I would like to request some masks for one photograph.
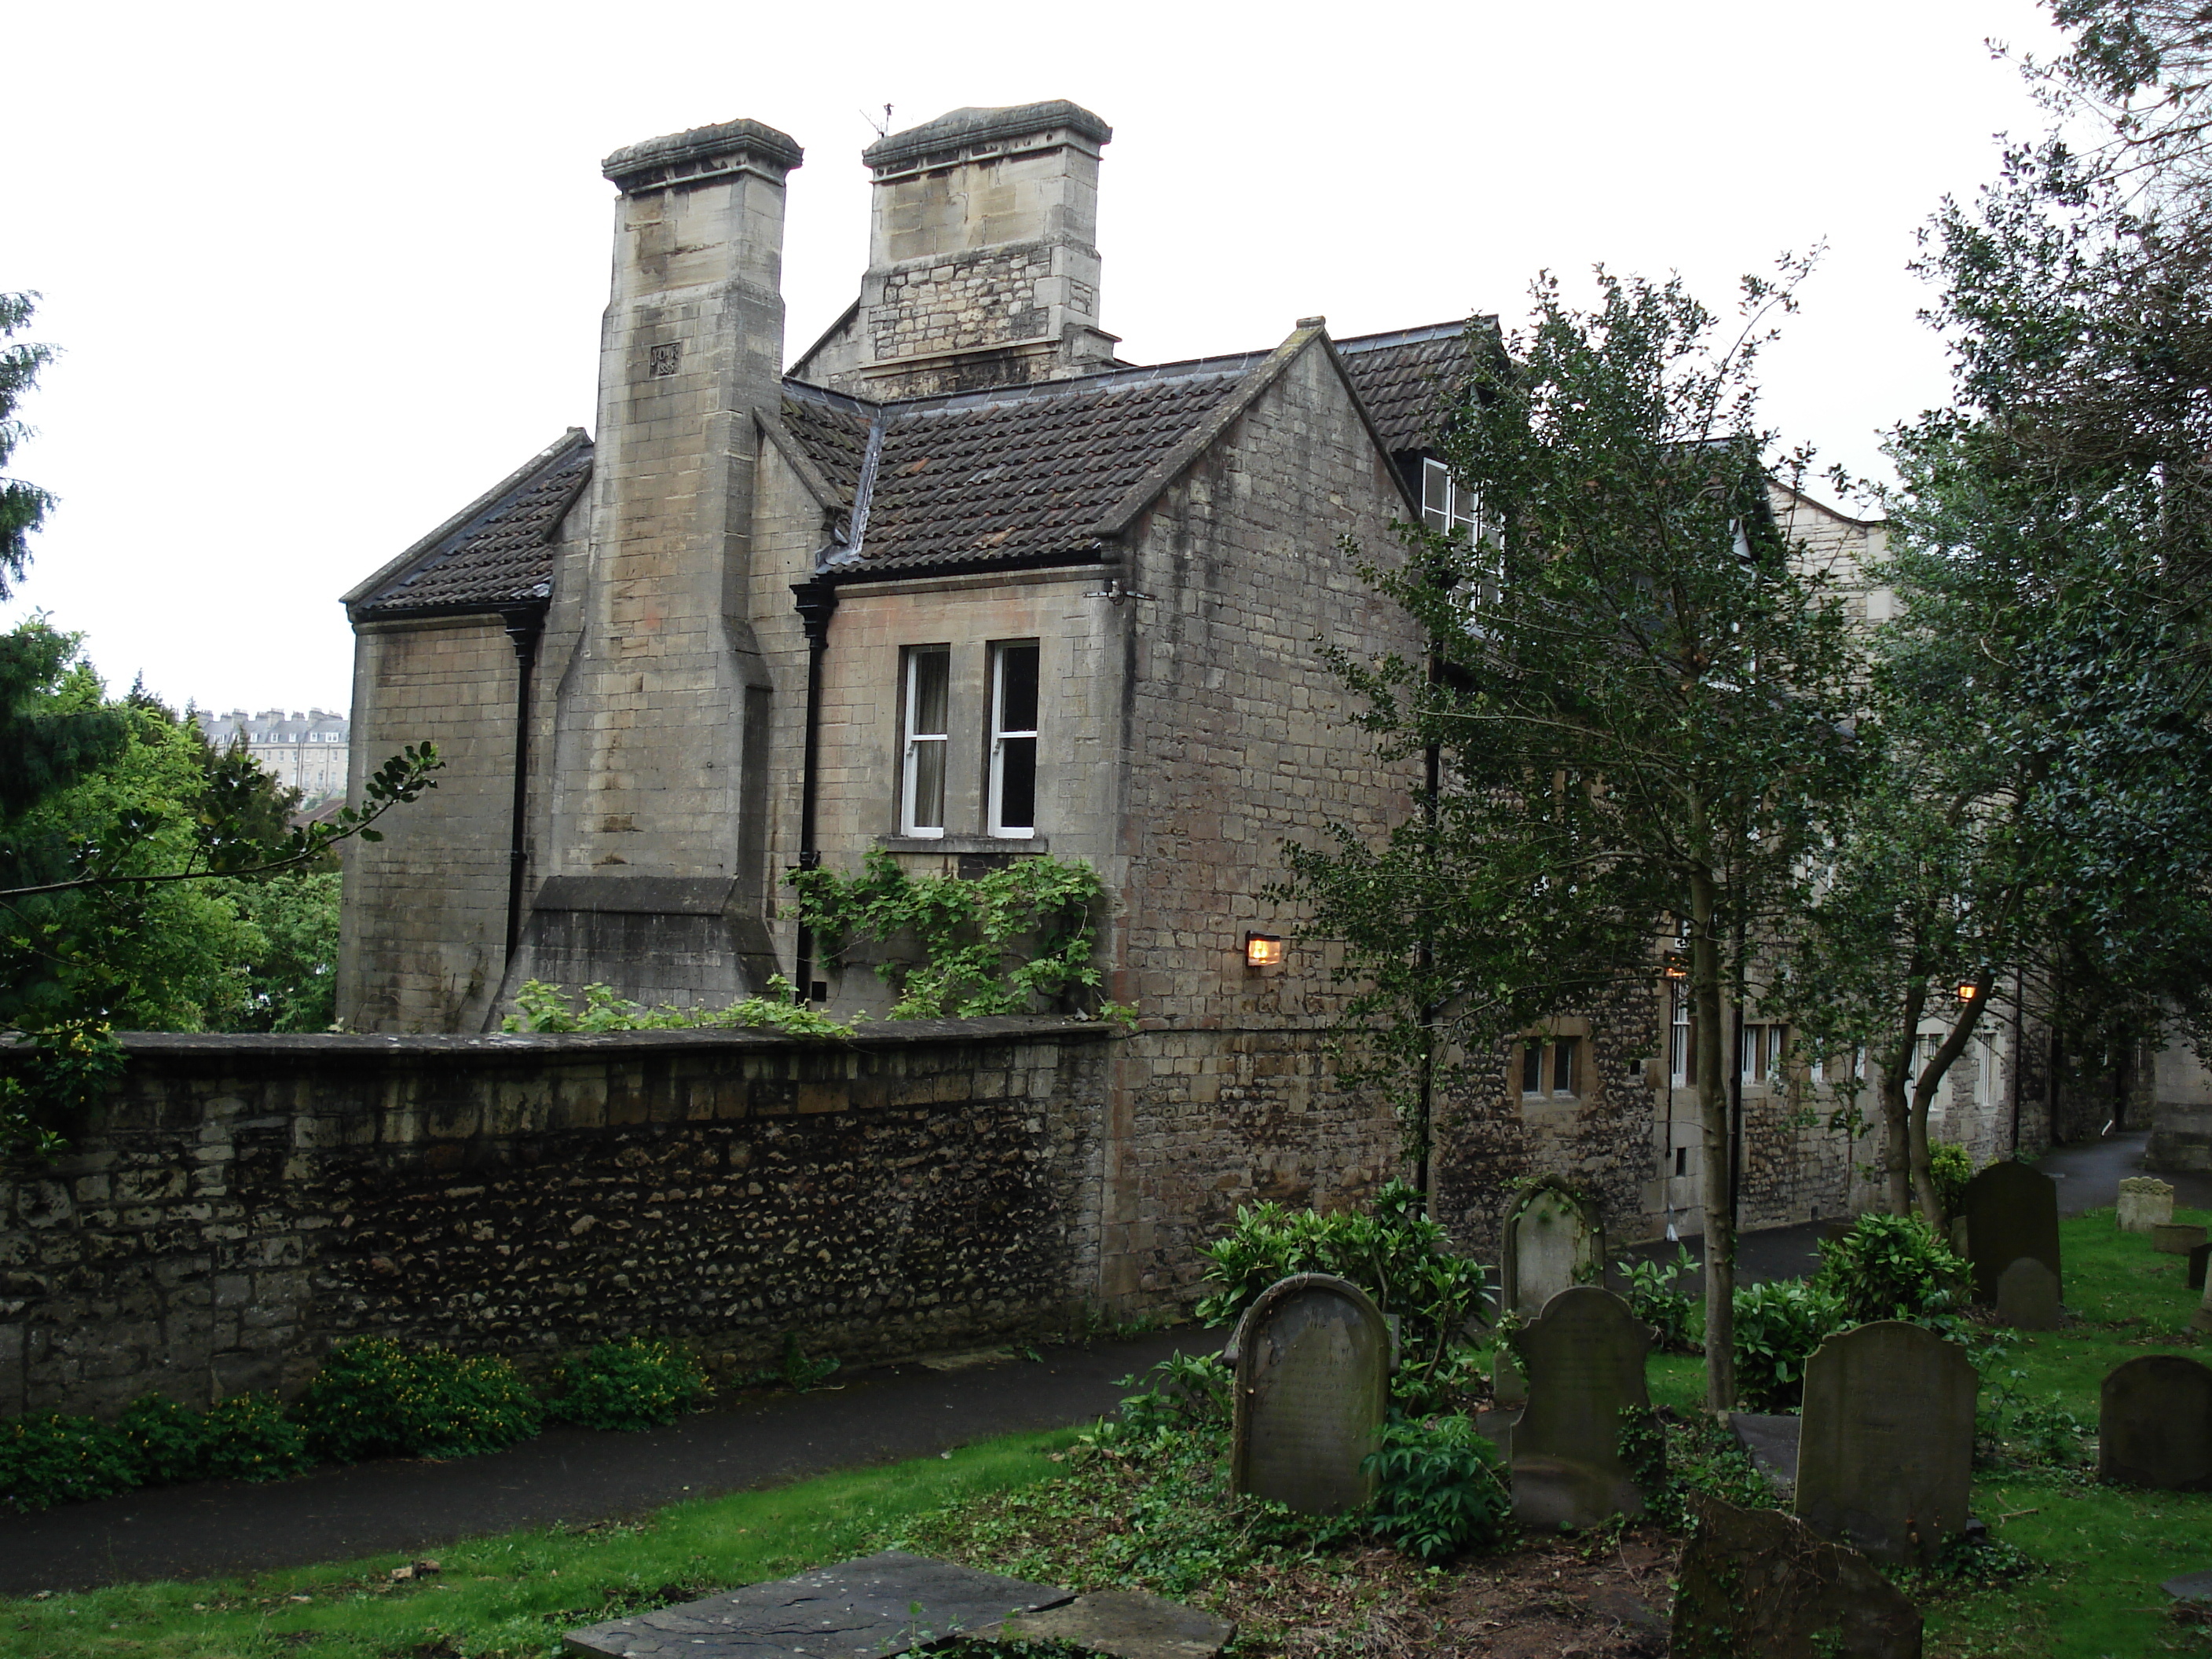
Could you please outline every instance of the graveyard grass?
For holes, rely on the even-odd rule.
[[[395,1584],[398,1555],[217,1583],[144,1585],[0,1601],[0,1654],[111,1659],[423,1659],[554,1654],[565,1629],[897,1544],[1079,1589],[1124,1581],[1213,1607],[1245,1623],[1243,1652],[1456,1650],[1431,1633],[1480,1595],[1491,1613],[1516,1615],[1539,1586],[1630,1575],[1656,1590],[1672,1554],[1649,1528],[1529,1540],[1515,1553],[1427,1569],[1350,1536],[1317,1549],[1234,1518],[1204,1499],[1206,1447],[1150,1462],[1086,1451],[1078,1431],[1007,1437],[938,1458],[676,1505],[635,1522],[508,1534],[438,1549],[439,1575]],[[2212,1496],[2100,1487],[2087,1471],[2021,1466],[1977,1469],[1975,1511],[2036,1565],[2027,1576],[1994,1586],[1907,1583],[1928,1616],[1928,1659],[2075,1659],[2175,1654],[2212,1656],[2212,1628],[2176,1623],[2160,1580],[2212,1565]],[[2155,1352],[2212,1358],[2212,1342],[2189,1331],[2184,1259],[2154,1253],[2146,1237],[2118,1234],[2106,1209],[2063,1223],[2067,1304],[2081,1322],[2063,1331],[2019,1335],[1998,1365],[2022,1402],[2058,1402],[2094,1432],[2099,1383],[2114,1365]],[[1693,1410],[1703,1397],[1698,1361],[1668,1355],[1650,1363],[1653,1403]]]

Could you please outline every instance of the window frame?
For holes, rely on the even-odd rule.
[[[900,709],[901,764],[897,821],[901,836],[918,839],[943,839],[948,832],[951,647],[946,643],[908,646],[902,652]],[[942,732],[917,732],[916,724],[921,704],[920,678],[922,662],[933,658],[943,664]],[[939,757],[935,824],[922,824],[916,818],[923,744],[934,744]]]
[[[1037,837],[1036,761],[1041,744],[1042,659],[1041,640],[1029,638],[994,641],[989,647],[988,732],[987,737],[985,830],[994,839],[1027,840]],[[1037,705],[1030,713],[1037,724],[1027,728],[1011,728],[1005,724],[1007,657],[1011,653],[1025,650],[1035,653],[1037,665],[1034,693]],[[1009,741],[1030,744],[1030,822],[1024,826],[1004,822],[1006,745]]]

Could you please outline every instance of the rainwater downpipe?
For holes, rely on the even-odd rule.
[[[833,571],[860,558],[884,439],[884,424],[880,415],[872,421],[857,482],[848,535],[823,550],[811,580],[790,586],[808,644],[808,675],[804,726],[799,836],[797,870],[811,872],[821,865],[817,837],[819,722],[823,669],[830,623],[839,603]],[[812,1001],[815,939],[801,910],[795,944],[793,1002],[805,1006]]]
[[[526,845],[531,743],[532,691],[536,659],[546,615],[547,605],[543,599],[531,605],[505,608],[500,613],[517,659],[509,862],[505,945],[507,962],[511,964],[520,945],[526,866]]]

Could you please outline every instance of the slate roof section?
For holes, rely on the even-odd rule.
[[[589,483],[592,443],[580,429],[572,428],[563,438],[347,597],[356,619],[406,614],[468,612],[545,597],[552,573],[551,538],[569,507]]]
[[[1463,395],[1475,367],[1468,337],[1469,319],[1426,327],[1335,341],[1335,349],[1389,450],[1395,453],[1434,447],[1436,417]]]
[[[849,509],[857,486],[871,426],[880,406],[787,380],[781,412],[784,425],[839,495],[843,505]]]

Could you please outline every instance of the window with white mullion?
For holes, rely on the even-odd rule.
[[[989,772],[988,833],[993,836],[1022,838],[1036,835],[1036,755],[1039,726],[1039,646],[1033,641],[998,645],[993,653],[992,726]]]
[[[915,647],[908,653],[901,816],[901,833],[915,837],[942,837],[945,832],[945,799],[947,751],[950,653],[949,647]]]

